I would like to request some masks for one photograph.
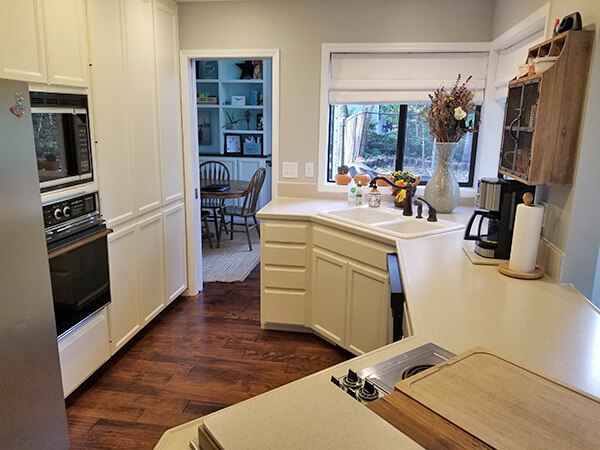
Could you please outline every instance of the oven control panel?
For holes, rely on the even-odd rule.
[[[47,205],[43,207],[44,228],[49,228],[80,217],[97,212],[97,201],[96,194],[92,193]]]

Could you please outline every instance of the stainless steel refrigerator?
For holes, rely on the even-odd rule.
[[[48,261],[44,235],[41,204],[27,83],[0,80],[0,448],[46,448],[59,449],[68,448],[67,422],[61,380]],[[22,94],[25,107],[10,108],[17,105],[16,94]],[[13,113],[24,112],[20,118]]]

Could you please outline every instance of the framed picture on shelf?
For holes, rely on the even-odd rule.
[[[262,155],[262,141],[261,137],[249,136],[251,137],[245,137],[243,147],[243,155],[258,156]]]
[[[258,113],[256,116],[256,130],[261,131],[263,131],[264,130],[263,115],[262,113]]]
[[[209,111],[198,111],[198,141],[199,145],[207,145],[205,146],[211,145],[210,115]]]
[[[242,154],[242,136],[238,134],[225,134],[224,136],[225,140],[225,144],[224,153],[227,154]]]

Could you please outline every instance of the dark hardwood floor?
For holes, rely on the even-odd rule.
[[[121,448],[152,448],[165,430],[267,391],[350,358],[352,355],[310,334],[269,331],[260,329],[259,314],[259,270],[258,266],[244,283],[207,283],[204,292],[195,297],[181,297],[175,301],[66,400],[71,447],[76,449]]]

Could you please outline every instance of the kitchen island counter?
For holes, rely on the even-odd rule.
[[[350,397],[330,382],[331,375],[339,377],[349,369],[359,370],[428,342],[433,342],[457,355],[476,346],[483,346],[526,368],[600,398],[600,315],[598,310],[572,287],[559,285],[546,278],[534,281],[517,280],[500,275],[495,266],[473,265],[462,251],[462,230],[415,239],[396,240],[412,334],[407,338],[243,402],[167,431],[157,445],[160,449],[187,448],[189,441],[197,436],[197,427],[201,422],[224,448],[408,448],[414,443],[396,429]],[[369,231],[317,216],[318,211],[343,207],[345,202],[329,200],[299,199],[279,199],[271,202],[258,215],[263,219],[302,220],[325,223],[376,238],[390,238]],[[471,208],[458,208],[454,214],[440,215],[443,219],[464,223],[472,212]]]

